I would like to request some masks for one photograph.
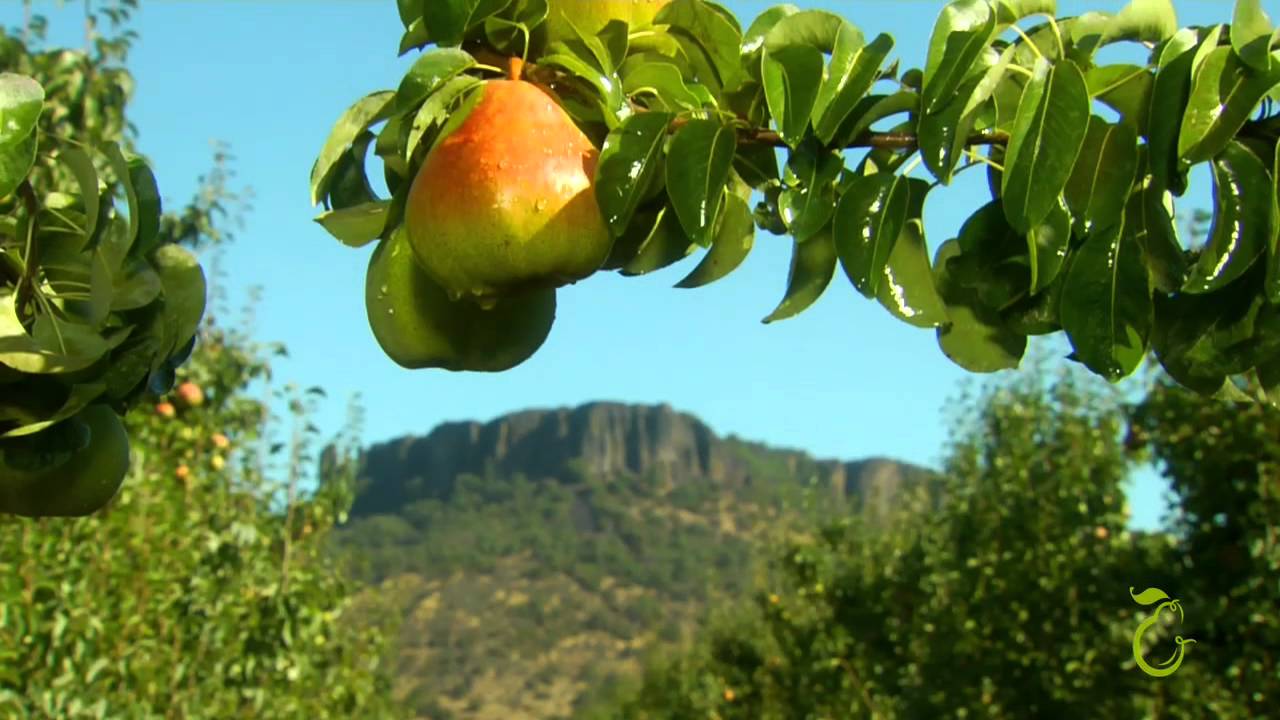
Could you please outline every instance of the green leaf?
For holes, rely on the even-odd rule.
[[[131,248],[134,254],[145,254],[150,252],[160,240],[159,234],[162,215],[162,201],[154,174],[144,159],[130,154],[126,159],[130,181],[137,207],[130,207],[131,228],[136,214],[136,231]]]
[[[613,235],[618,238],[626,231],[638,206],[645,196],[661,164],[663,147],[668,127],[674,115],[660,112],[647,112],[634,115],[625,120],[606,137],[598,161],[595,179],[595,192],[598,203]]]
[[[1186,165],[1179,157],[1178,145],[1184,113],[1190,93],[1191,67],[1196,56],[1193,48],[1177,56],[1158,70],[1153,84],[1147,131],[1148,156],[1152,181],[1158,188],[1171,190],[1175,195],[1181,195],[1187,187]]]
[[[378,200],[367,176],[366,169],[366,158],[369,146],[375,141],[375,135],[369,131],[365,131],[356,138],[337,164],[331,174],[325,203],[327,207],[337,210]]]
[[[502,9],[510,0],[430,0],[423,7],[423,21],[429,33],[430,40],[442,47],[459,46],[462,42],[466,32],[473,24]]]
[[[1154,312],[1150,285],[1140,249],[1135,242],[1128,242],[1121,223],[1116,223],[1090,235],[1075,254],[1067,273],[1060,306],[1061,321],[1078,359],[1093,371],[1113,382],[1129,375],[1139,366],[1146,353]]]
[[[1257,72],[1244,65],[1230,47],[1218,47],[1208,54],[1196,70],[1178,138],[1178,155],[1191,165],[1206,161],[1220,152],[1242,127],[1258,103],[1280,80],[1280,63],[1270,72]]]
[[[152,263],[160,277],[164,293],[163,320],[164,338],[162,354],[166,356],[194,336],[204,313],[206,300],[206,283],[203,271],[195,257],[186,249],[174,244],[163,244],[152,253]]]
[[[115,276],[111,307],[112,311],[132,310],[144,307],[158,298],[163,291],[160,277],[143,257],[129,259]]]
[[[654,24],[670,26],[666,31],[682,42],[682,46],[690,45],[699,50],[706,58],[714,72],[714,76],[703,81],[714,83],[719,91],[729,91],[741,84],[747,78],[740,65],[740,52],[742,40],[741,30],[732,19],[732,13],[718,11],[714,4],[706,0],[675,0],[658,12],[654,19]]]
[[[881,33],[871,43],[852,48],[852,42],[840,43],[848,34],[840,34],[829,66],[827,76],[823,82],[814,106],[814,129],[819,139],[824,143],[830,144],[846,120],[870,90],[879,75],[881,67],[894,45],[893,37]]]
[[[913,218],[908,220],[896,242],[883,269],[883,277],[877,284],[876,299],[895,317],[916,327],[925,328],[937,328],[947,321],[946,307],[936,289],[921,221]]]
[[[139,196],[133,184],[128,161],[119,144],[111,141],[102,148],[110,163],[117,180],[124,187],[127,204],[128,222],[127,240],[131,255],[133,250],[141,222],[141,214]]]
[[[981,303],[974,291],[953,281],[947,270],[947,262],[961,251],[957,240],[949,240],[939,247],[934,260],[934,283],[946,306],[948,319],[946,324],[937,329],[938,343],[944,354],[960,367],[974,373],[988,373],[1017,367],[1026,349],[1027,338],[1005,326],[997,314]]]
[[[1172,199],[1170,193],[1149,185],[1131,196],[1125,212],[1124,230],[1142,249],[1145,261],[1150,273],[1153,286],[1164,293],[1178,292],[1185,282],[1188,269],[1188,261],[1177,236],[1172,213]]]
[[[464,103],[470,92],[483,89],[483,80],[470,76],[458,76],[451,79],[429,96],[415,114],[405,147],[405,157],[406,165],[410,162],[422,138],[427,131],[445,120],[454,104],[461,97]],[[481,92],[474,97],[480,98]]]
[[[952,102],[922,116],[918,125],[919,142],[921,157],[926,168],[944,185],[949,184],[956,164],[966,148],[969,134],[974,124],[974,113],[962,114],[970,104],[970,99],[975,93],[982,80],[982,76],[975,76],[966,81],[956,93]]]
[[[423,47],[431,42],[431,37],[423,20],[420,16],[408,26],[403,34],[399,44],[398,55],[403,56],[412,50]]]
[[[804,146],[793,152],[787,162],[788,187],[779,196],[778,204],[781,216],[793,238],[798,242],[803,242],[824,228],[834,215],[837,201],[835,183],[844,167],[842,153],[813,146]]]
[[[558,67],[588,82],[599,95],[599,105],[606,121],[615,127],[624,110],[626,102],[620,82],[615,75],[607,74],[580,57],[563,52],[543,56],[539,61],[541,65]],[[559,43],[556,47],[563,47],[564,43]]]
[[[1222,287],[1239,277],[1265,252],[1275,231],[1272,210],[1274,200],[1270,193],[1258,189],[1274,187],[1269,173],[1262,161],[1239,142],[1231,141],[1211,163],[1214,191],[1214,214],[1208,242],[1181,290],[1190,293],[1207,293]]]
[[[337,239],[349,247],[361,247],[379,238],[384,230],[391,200],[379,200],[325,212],[314,219]]]
[[[854,178],[844,191],[836,211],[833,226],[835,243],[841,265],[847,277],[862,294],[869,298],[875,297],[890,255],[909,217],[910,199],[912,183],[924,183],[925,189],[916,192],[927,192],[927,182],[889,173],[881,172]]]
[[[780,136],[792,148],[797,147],[804,137],[809,127],[811,116],[820,88],[824,59],[821,51],[808,45],[788,45],[772,50],[767,47],[762,57],[762,78],[769,109]]]
[[[28,76],[8,72],[0,73],[0,149],[10,148],[27,139],[34,131],[43,108],[46,93],[40,83]]]
[[[1057,12],[1056,0],[996,0],[995,7],[997,14],[997,23],[1001,25],[1010,25],[1033,15],[1039,14],[1051,17],[1055,16]]]
[[[921,106],[925,113],[935,112],[954,99],[956,91],[967,78],[971,70],[990,43],[995,29],[996,17],[988,0],[955,0],[944,8],[934,27],[930,40],[925,69]]]
[[[73,146],[59,148],[58,159],[66,165],[76,180],[80,191],[80,199],[84,203],[86,222],[86,238],[94,236],[99,214],[100,188],[98,175],[91,157],[85,151]]]
[[[1064,191],[1065,200],[1082,235],[1105,229],[1119,222],[1136,177],[1138,161],[1138,139],[1134,130],[1125,124],[1111,124],[1096,115],[1089,118],[1087,132],[1079,155]]]
[[[876,95],[865,97],[855,106],[845,124],[838,134],[833,144],[847,146],[869,130],[874,123],[897,114],[918,112],[919,95],[909,91],[901,91],[888,96]]]
[[[1011,227],[998,200],[988,203],[976,211],[962,224],[958,238],[959,252],[948,261],[948,277],[954,284],[974,290],[976,300],[994,311],[1018,302],[1030,294],[1031,265],[1030,252],[1031,240]]]
[[[676,288],[694,288],[703,286],[722,278],[738,267],[749,253],[753,245],[755,228],[750,208],[744,199],[726,190],[724,209],[720,219],[720,226],[710,249],[690,274],[676,284]]]
[[[0,364],[21,372],[41,374],[72,372],[92,366],[124,338],[117,332],[107,339],[86,325],[58,320],[47,314],[38,315],[30,336],[17,317],[14,292],[0,291]]]
[[[1154,74],[1148,68],[1124,64],[1091,67],[1085,76],[1090,95],[1113,109],[1122,116],[1122,120],[1141,134],[1146,134],[1152,89],[1154,85]]]
[[[794,243],[786,290],[783,301],[761,322],[767,324],[794,317],[810,307],[828,287],[834,275],[838,257],[832,232],[826,230],[802,243]]]
[[[1174,35],[1179,29],[1176,13],[1172,0],[1132,0],[1129,4],[1113,17],[1107,30],[1105,42],[1109,43],[1119,40],[1129,40],[1141,42],[1159,43]]]
[[[734,130],[712,120],[696,119],[690,121],[676,132],[670,142],[666,158],[666,180],[668,195],[680,223],[693,241],[704,246],[708,245],[721,205],[722,191],[728,180],[737,146]]]
[[[396,92],[395,113],[408,112],[451,79],[475,65],[476,61],[468,52],[455,48],[437,48],[420,55],[404,76]]]
[[[1048,214],[1066,185],[1085,137],[1090,113],[1090,100],[1084,78],[1078,67],[1069,61],[1052,64],[1040,59],[1019,105],[1017,117],[1006,154],[1001,195],[1010,224],[1024,234],[1041,222]]]
[[[699,94],[686,85],[679,69],[674,63],[662,61],[641,63],[623,77],[623,92],[630,97],[647,94],[656,97],[667,110],[697,110],[707,105],[714,106],[714,100],[709,95]]]
[[[759,71],[759,58],[763,53],[767,36],[780,21],[787,17],[801,12],[799,8],[790,4],[785,4],[769,8],[756,17],[743,36],[741,46],[741,52],[743,64],[752,74],[754,80],[760,82]]]
[[[1264,73],[1270,72],[1272,61],[1270,49],[1273,31],[1270,18],[1263,9],[1259,0],[1236,0],[1230,28],[1230,39],[1232,47],[1243,62],[1255,70]]]
[[[674,214],[665,206],[656,215],[654,221],[647,232],[641,235],[642,239],[630,260],[626,261],[619,272],[624,276],[636,276],[649,273],[669,266],[689,256],[697,246],[686,236]],[[614,245],[622,244],[634,232],[643,228],[637,224]]]
[[[1066,259],[1070,246],[1072,231],[1072,219],[1064,201],[1060,199],[1040,225],[1032,228],[1027,237],[1027,244],[1029,253],[1030,279],[1029,294],[1036,294],[1055,281]]]
[[[67,395],[66,400],[58,409],[47,415],[42,415],[43,419],[37,422],[26,424],[0,434],[0,438],[10,438],[27,436],[41,431],[75,415],[100,397],[105,390],[105,385],[101,383],[74,384]]]
[[[1135,588],[1130,587],[1129,591],[1134,601],[1141,605],[1146,606],[1169,598],[1168,594],[1157,588],[1150,588],[1139,593],[1134,592]]]
[[[313,205],[320,204],[326,193],[328,183],[334,168],[353,141],[371,125],[385,118],[390,112],[394,104],[396,93],[392,91],[380,91],[365,96],[348,108],[335,124],[318,157],[311,174],[311,201]]]
[[[1273,232],[1272,238],[1268,246],[1268,262],[1264,284],[1266,296],[1270,302],[1280,304],[1280,231]],[[1277,143],[1274,154],[1271,177],[1272,219],[1273,229],[1280,230],[1280,143]]]
[[[26,177],[34,164],[38,145],[36,133],[32,133],[10,146],[0,148],[0,197],[6,196],[14,192]]]

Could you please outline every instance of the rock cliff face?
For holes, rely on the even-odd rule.
[[[666,405],[631,405],[599,401],[574,408],[520,411],[487,423],[459,422],[442,424],[425,436],[403,438],[371,446],[363,456],[361,478],[352,516],[393,512],[408,503],[425,498],[448,498],[459,475],[492,472],[506,476],[520,473],[533,480],[570,481],[577,472],[606,477],[626,475],[657,478],[668,483],[708,481],[727,488],[748,484],[767,467],[802,482],[815,477],[839,496],[860,497],[865,505],[888,506],[904,484],[929,475],[923,468],[882,458],[854,462],[816,461],[802,452],[772,449],[733,438],[720,438],[701,420]]]

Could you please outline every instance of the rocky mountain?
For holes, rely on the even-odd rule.
[[[780,474],[804,480],[814,477],[838,499],[858,498],[865,504],[887,508],[904,485],[928,475],[921,467],[884,458],[873,458],[849,462],[815,460],[801,451],[777,449],[731,437],[721,438],[699,419],[666,405],[633,405],[599,401],[577,407],[516,412],[486,423],[456,422],[441,424],[424,436],[410,436],[372,446],[365,454],[361,485],[352,511],[353,516],[393,513],[410,503],[425,499],[449,499],[459,476],[492,473],[569,481],[579,472],[595,477],[654,476],[664,483],[704,481],[730,491],[751,486],[753,482],[778,480]]]
[[[718,435],[699,419],[666,406],[598,402],[577,407],[517,412],[489,422],[446,422],[424,435],[377,444],[364,451],[351,522],[336,534],[336,547],[355,575],[373,585],[362,601],[368,619],[398,625],[397,694],[424,719],[517,720],[568,718],[595,694],[636,674],[646,654],[681,641],[715,602],[746,598],[763,569],[756,562],[757,550],[776,536],[834,514],[855,513],[877,522],[891,515],[905,492],[931,489],[929,469],[880,457],[852,462],[815,459],[805,453]]]

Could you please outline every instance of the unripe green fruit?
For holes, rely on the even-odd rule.
[[[99,404],[90,406],[71,418],[32,435],[0,440],[0,511],[28,517],[64,516],[69,517],[90,515],[104,507],[117,493],[127,473],[131,461],[128,435],[119,416],[107,406]]]
[[[371,258],[366,277],[366,310],[372,332],[383,351],[396,363],[408,369],[439,368],[455,371],[504,371],[522,363],[534,354],[548,336],[555,317],[556,301],[554,289],[535,290],[503,299],[487,310],[470,300],[453,301],[420,267],[405,235],[396,232],[392,237],[379,243]]]
[[[598,206],[593,185],[598,151],[548,92],[534,84],[517,80],[491,80],[482,88],[483,96],[459,127],[430,152],[414,180],[407,200],[405,224],[413,249],[424,269],[454,300],[466,296],[491,299],[536,288],[555,288],[588,277],[605,263],[613,242]]]
[[[627,23],[631,31],[651,25],[655,15],[672,0],[550,0],[546,28],[548,42],[572,40],[578,37],[572,28],[576,28],[585,34],[595,35],[611,20],[620,20]]]

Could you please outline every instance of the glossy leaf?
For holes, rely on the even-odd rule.
[[[1136,176],[1138,161],[1138,139],[1134,130],[1125,124],[1112,124],[1095,115],[1089,118],[1087,132],[1079,155],[1064,191],[1065,200],[1082,235],[1105,229],[1119,222]]]
[[[1072,219],[1064,201],[1060,200],[1040,224],[1032,228],[1027,237],[1030,270],[1029,293],[1036,294],[1055,281],[1066,259],[1070,247],[1072,232]],[[1099,225],[1099,229],[1109,227]],[[1118,219],[1113,224],[1118,224]]]
[[[1168,192],[1160,190],[1153,186],[1147,186],[1131,196],[1125,212],[1124,230],[1142,249],[1153,286],[1165,294],[1179,291],[1185,282],[1189,264],[1177,235],[1172,214],[1172,199]]]
[[[133,184],[128,161],[118,143],[112,142],[106,144],[103,149],[110,163],[118,183],[124,187],[127,204],[128,223],[127,240],[130,254],[135,254],[135,240],[138,236],[142,213],[138,194]]]
[[[995,5],[997,16],[997,22],[1001,25],[1009,25],[1036,14],[1046,15],[1051,17],[1057,14],[1057,0],[996,0]]]
[[[828,287],[834,275],[838,257],[831,231],[825,230],[804,243],[793,243],[793,251],[784,298],[780,303],[762,322],[766,324],[794,317],[810,307]]]
[[[676,288],[694,288],[704,286],[724,277],[737,268],[745,259],[753,246],[755,227],[749,206],[741,197],[726,190],[724,210],[720,218],[720,225],[710,249],[690,274],[676,284]]]
[[[1214,190],[1214,214],[1208,242],[1182,288],[1185,293],[1205,293],[1218,289],[1238,278],[1262,255],[1271,242],[1275,229],[1272,212],[1273,200],[1272,194],[1258,189],[1273,187],[1270,173],[1260,159],[1238,142],[1233,141],[1211,162]]]
[[[926,113],[919,119],[918,130],[921,157],[926,168],[945,186],[950,183],[955,167],[967,146],[968,137],[973,126],[974,116],[963,114],[982,80],[981,76],[975,76],[966,81],[957,91],[951,103],[942,106],[933,112]]]
[[[988,0],[954,0],[944,8],[934,27],[929,43],[922,96],[922,109],[927,113],[935,112],[954,99],[956,91],[966,79],[973,66],[987,47],[995,31],[996,17]]]
[[[853,32],[841,32],[828,67],[827,75],[822,84],[814,108],[814,131],[823,143],[830,143],[858,103],[870,90],[879,75],[882,65],[894,46],[893,38],[883,33],[867,44],[853,43]],[[856,36],[861,40],[861,33]]]
[[[1177,196],[1186,190],[1186,164],[1179,158],[1178,147],[1183,115],[1190,92],[1190,73],[1195,54],[1195,50],[1187,50],[1159,69],[1155,77],[1151,94],[1151,103],[1148,115],[1147,140],[1151,177],[1158,188],[1171,190]]]
[[[841,265],[848,278],[863,295],[869,298],[875,297],[889,257],[908,219],[911,184],[926,182],[889,173],[877,173],[855,178],[844,191],[836,211],[833,226],[834,237]]]
[[[689,256],[697,247],[683,231],[674,213],[668,208],[662,208],[640,243],[633,257],[624,264],[619,273],[624,276],[637,276],[665,268]]]
[[[335,124],[313,168],[311,176],[311,201],[313,205],[319,204],[324,196],[332,170],[352,142],[371,125],[384,118],[393,105],[395,93],[391,91],[380,91],[366,96],[355,103],[343,114]]]
[[[1280,143],[1277,143],[1273,155],[1270,192],[1272,204],[1272,209],[1271,213],[1273,230],[1272,238],[1268,246],[1267,268],[1264,283],[1264,292],[1270,302],[1280,304]]]
[[[693,241],[704,246],[708,245],[721,205],[722,191],[728,181],[737,144],[733,130],[715,121],[695,119],[680,128],[671,139],[666,158],[666,184],[669,198],[682,227]]]
[[[1006,154],[1001,195],[1010,224],[1024,234],[1045,219],[1068,181],[1086,134],[1090,112],[1090,100],[1084,78],[1077,66],[1069,61],[1052,65],[1040,60],[1019,104],[1016,122]]]
[[[712,3],[705,0],[675,0],[658,12],[654,19],[654,24],[669,25],[667,31],[685,44],[692,45],[704,55],[714,74],[714,78],[707,78],[719,86],[717,90],[732,90],[746,78],[740,66],[741,30],[731,19],[733,14],[718,12]]]
[[[58,158],[70,170],[78,185],[80,199],[84,205],[86,222],[85,233],[87,239],[95,234],[98,219],[101,190],[97,171],[89,154],[80,148],[70,146],[59,149]]]
[[[363,203],[323,213],[314,220],[333,236],[344,244],[351,247],[361,247],[379,238],[384,229],[391,200],[383,200]]]
[[[877,95],[865,97],[855,106],[835,139],[838,145],[848,145],[870,129],[875,123],[897,114],[917,111],[919,97],[915,92],[902,91],[886,96]]]
[[[449,80],[475,65],[475,59],[467,52],[460,49],[443,47],[434,49],[421,55],[404,75],[396,92],[396,112],[406,112],[415,107]]]
[[[1154,83],[1154,74],[1148,68],[1124,64],[1093,67],[1085,74],[1090,95],[1107,105],[1122,116],[1123,121],[1145,136],[1151,102],[1151,94]]]
[[[1178,138],[1178,155],[1190,164],[1206,161],[1220,152],[1241,128],[1259,102],[1280,80],[1280,63],[1269,72],[1254,71],[1243,64],[1231,47],[1218,47],[1207,55],[1195,74]]]
[[[5,72],[0,74],[0,150],[9,148],[26,139],[35,131],[36,125],[43,109],[45,94],[43,86],[31,77],[14,73]]]
[[[598,162],[595,179],[596,198],[613,235],[618,238],[626,231],[637,208],[644,196],[661,164],[663,147],[672,115],[659,112],[639,113],[626,119],[606,137]]]
[[[1061,321],[1074,350],[1076,358],[1096,373],[1114,382],[1132,373],[1144,358],[1153,320],[1152,294],[1140,247],[1127,237],[1120,222],[1091,234],[1074,255],[1065,279],[1060,309]]]
[[[743,59],[743,63],[756,81],[760,81],[759,72],[759,59],[764,49],[766,37],[779,22],[789,16],[801,12],[799,8],[791,4],[784,4],[771,7],[758,15],[743,35],[740,51]]]
[[[877,284],[876,297],[880,304],[898,319],[919,328],[937,328],[947,321],[946,307],[936,289],[921,221],[913,218],[908,220],[895,243],[883,270],[883,276]]]
[[[30,335],[17,318],[14,293],[0,290],[0,364],[21,372],[43,374],[73,372],[90,366],[112,349],[111,341],[86,326],[56,319],[46,314],[38,317]]]
[[[405,160],[407,164],[417,149],[425,133],[431,128],[442,123],[445,119],[456,101],[468,97],[468,93],[483,89],[482,80],[466,75],[452,78],[427,98],[414,116],[405,147]],[[480,92],[471,97],[480,97]]]
[[[130,155],[127,158],[127,167],[137,206],[130,209],[131,222],[136,212],[136,235],[133,240],[131,254],[144,255],[152,251],[160,241],[160,230],[162,214],[162,202],[158,185],[151,169],[143,158]]]
[[[1172,36],[1179,28],[1175,9],[1172,0],[1131,0],[1111,21],[1107,29],[1106,42],[1112,42],[1118,40],[1130,40],[1153,43],[1158,43]]]
[[[983,305],[973,290],[962,286],[952,280],[947,269],[947,262],[961,251],[957,240],[949,240],[939,247],[934,260],[934,279],[939,295],[945,303],[948,317],[946,324],[937,329],[938,343],[944,354],[960,367],[974,373],[988,373],[1017,367],[1026,349],[1028,338],[1005,327],[997,314]]]
[[[191,252],[175,244],[165,244],[156,249],[152,256],[153,265],[160,276],[164,292],[164,313],[163,318],[165,356],[187,342],[195,333],[203,316],[206,302],[206,284],[203,270]]]
[[[839,152],[806,146],[792,153],[787,165],[788,182],[792,185],[781,192],[778,201],[779,211],[788,231],[797,242],[803,242],[824,228],[831,221],[837,202],[835,184],[843,168],[843,157]]]
[[[714,106],[714,100],[695,91],[686,84],[678,67],[673,62],[655,62],[642,63],[623,77],[623,92],[630,97],[641,95],[651,95],[657,98],[666,109],[674,111],[699,109],[708,104]]]
[[[1232,47],[1243,62],[1255,70],[1264,73],[1270,71],[1273,63],[1270,48],[1274,30],[1269,15],[1263,10],[1260,0],[1236,0],[1230,27],[1230,39]]]
[[[819,93],[824,59],[820,50],[808,45],[788,45],[772,50],[767,47],[762,58],[762,78],[770,112],[780,136],[792,148],[798,147],[809,127],[812,112]]]
[[[0,148],[0,197],[12,194],[27,176],[35,162],[38,142],[36,133],[30,133],[23,139],[10,146]]]

